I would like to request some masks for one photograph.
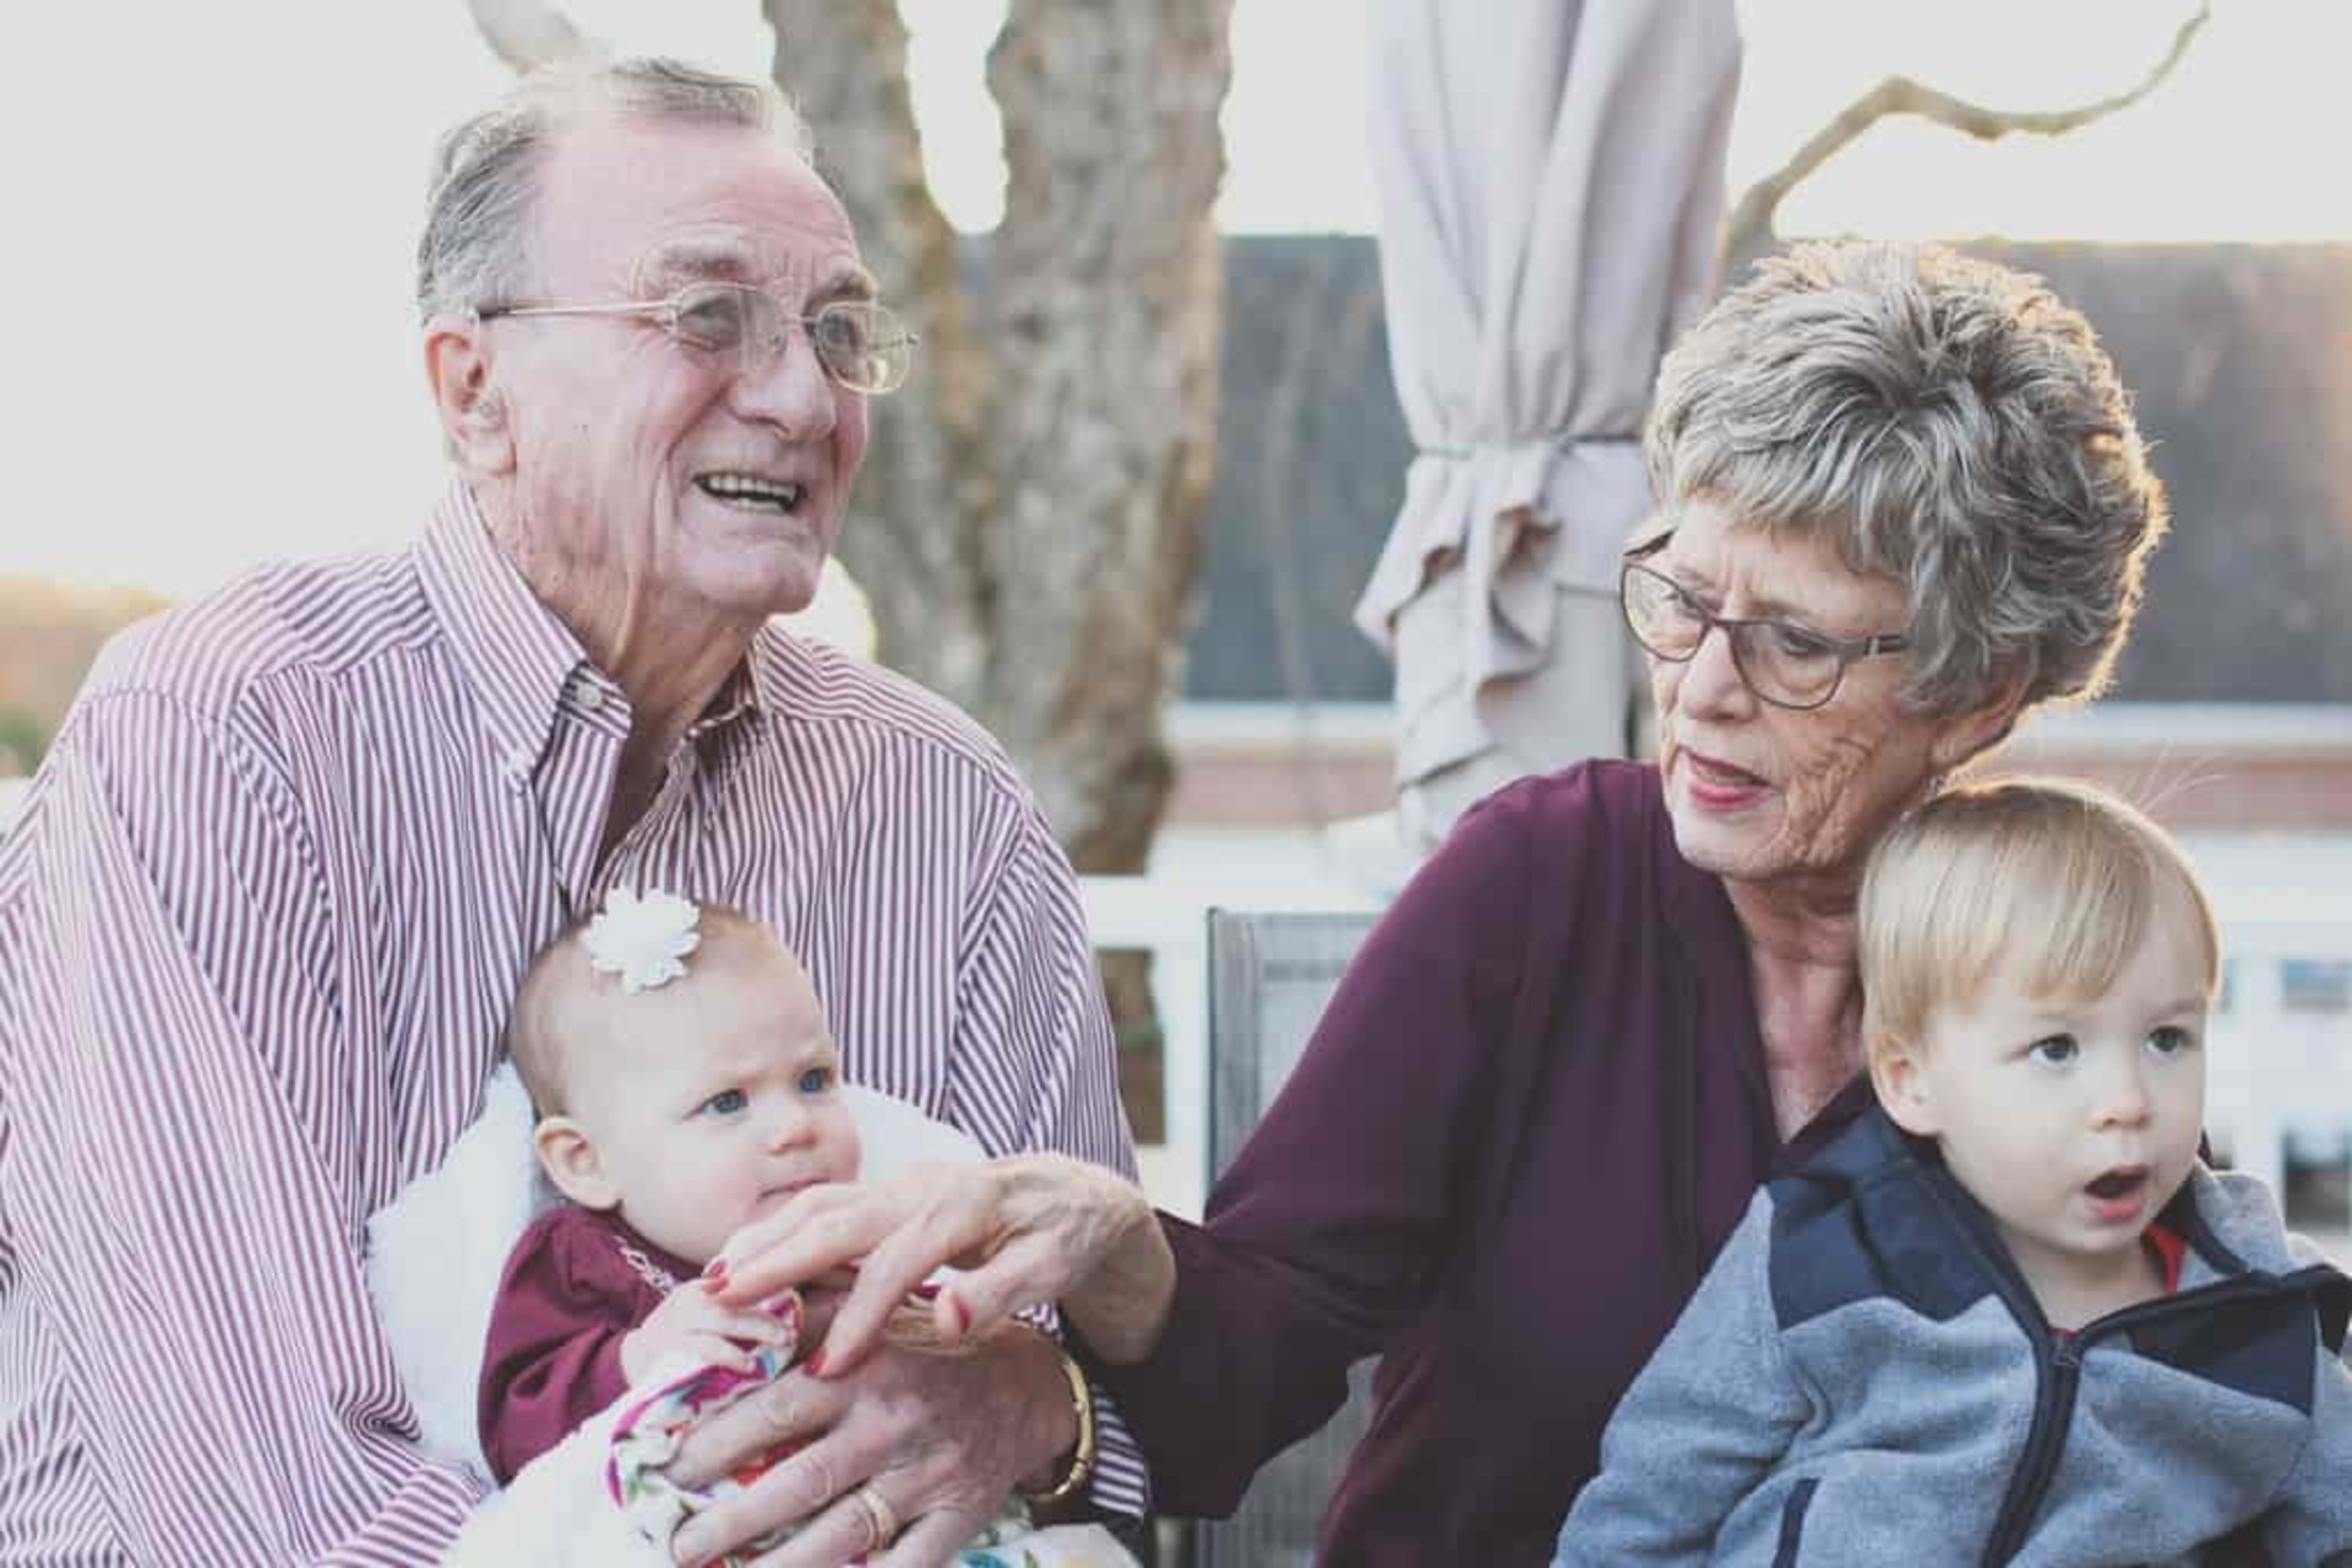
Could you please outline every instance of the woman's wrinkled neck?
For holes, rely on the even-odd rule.
[[[1754,956],[1769,958],[1777,964],[1807,969],[1853,969],[1857,953],[1858,878],[1841,876],[1833,878],[1775,879],[1759,882],[1726,878],[1725,889]]]
[[[1862,995],[1857,954],[1856,886],[1849,878],[1835,880],[1727,882],[1727,892],[1748,941],[1752,987],[1769,1069],[1839,1084],[1862,1068]]]

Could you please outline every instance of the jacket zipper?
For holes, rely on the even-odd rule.
[[[2329,1272],[2325,1265],[2261,1279],[2238,1273],[2184,1292],[2137,1304],[2104,1316],[2063,1341],[2053,1331],[2012,1260],[1971,1201],[1962,1201],[1955,1180],[1939,1167],[1931,1167],[1923,1186],[1970,1245],[2008,1310],[2028,1339],[2036,1366],[2036,1395],[2024,1453],[2014,1472],[1980,1562],[1988,1568],[2001,1568],[2020,1549],[2053,1479],[2071,1422],[2084,1352],[2094,1339],[2177,1311],[2193,1311],[2231,1300],[2289,1291],[2305,1295],[2305,1284]],[[2226,1247],[2214,1250],[2233,1268],[2245,1268]],[[2201,1235],[2201,1218],[2191,1219]]]
[[[2056,1337],[2028,1292],[2013,1292],[2007,1269],[1995,1270],[2000,1291],[2032,1340],[2037,1362],[2037,1396],[2027,1445],[1990,1536],[1983,1561],[1988,1566],[2006,1563],[2021,1546],[2053,1480],[2077,1394],[2083,1357],[2095,1341],[2177,1313],[2197,1313],[2237,1300],[2309,1293],[2302,1287],[2329,1273],[2324,1266],[2266,1278],[2234,1277],[2118,1310],[2092,1321],[2066,1339]]]

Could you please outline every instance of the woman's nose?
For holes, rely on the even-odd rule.
[[[1732,649],[1732,634],[1719,626],[1706,627],[1691,658],[1682,667],[1676,695],[1677,706],[1688,710],[1711,711],[1739,705],[1751,700]]]

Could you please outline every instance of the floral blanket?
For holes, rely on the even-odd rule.
[[[696,1511],[749,1484],[794,1450],[792,1446],[775,1449],[705,1491],[689,1490],[670,1480],[664,1468],[677,1452],[683,1432],[699,1413],[724,1405],[791,1365],[796,1354],[802,1303],[789,1292],[767,1306],[787,1326],[787,1335],[779,1344],[752,1347],[755,1372],[714,1365],[700,1366],[625,1396],[616,1408],[605,1469],[605,1489],[645,1540],[664,1549],[678,1527]],[[1015,1500],[953,1559],[961,1568],[1130,1568],[1133,1559],[1100,1527],[1067,1527],[1038,1531]],[[790,1531],[772,1533],[724,1561],[732,1568],[789,1538]]]

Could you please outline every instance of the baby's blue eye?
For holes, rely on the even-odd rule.
[[[817,1094],[824,1092],[833,1087],[835,1079],[832,1069],[825,1068],[809,1068],[800,1075],[797,1085],[800,1091],[808,1094]]]
[[[2164,1026],[2151,1031],[2146,1041],[2147,1047],[2159,1056],[2175,1055],[2191,1048],[2196,1043],[2187,1029],[2172,1026]]]
[[[2050,1065],[2064,1065],[2079,1057],[2079,1045],[2073,1036],[2062,1033],[2053,1035],[2035,1041],[2028,1048],[2029,1055]]]
[[[748,1099],[740,1089],[730,1089],[721,1091],[704,1102],[701,1110],[712,1114],[725,1116],[740,1113],[748,1107]]]

